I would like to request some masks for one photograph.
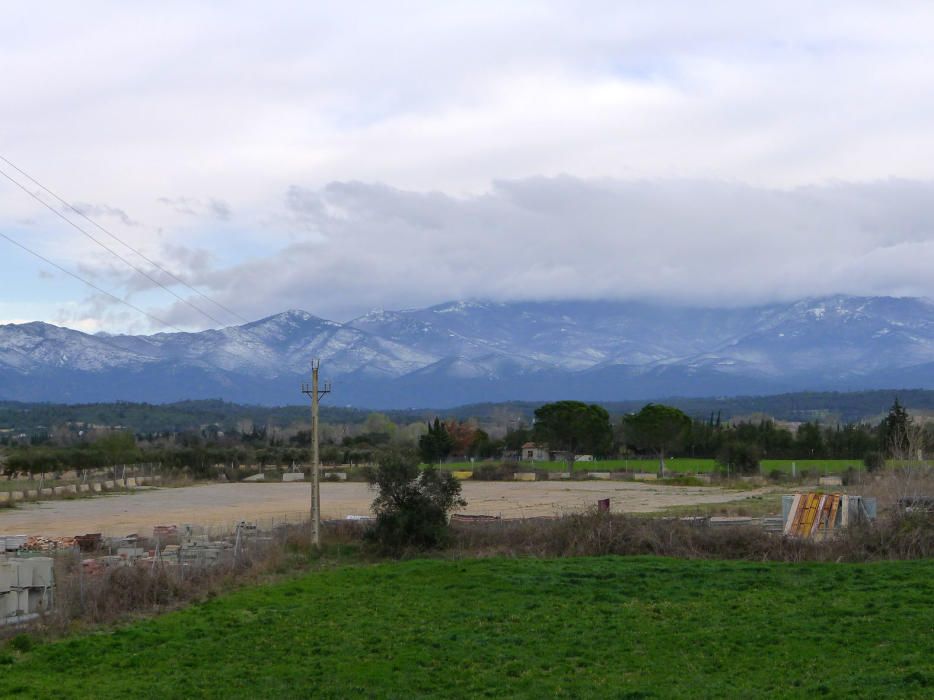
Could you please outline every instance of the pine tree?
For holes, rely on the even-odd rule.
[[[428,432],[419,439],[419,451],[422,461],[428,464],[432,464],[441,462],[450,455],[454,445],[453,439],[447,430],[446,425],[436,417],[433,423],[428,422]]]
[[[891,457],[905,457],[909,448],[909,427],[912,421],[906,410],[900,403],[897,396],[894,403],[880,426],[880,435],[881,449]]]

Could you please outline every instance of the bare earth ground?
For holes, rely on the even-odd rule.
[[[238,520],[246,520],[267,525],[272,521],[299,522],[308,512],[310,485],[306,483],[258,483],[254,484],[214,484],[177,488],[150,489],[131,494],[82,499],[24,504],[15,509],[0,509],[0,534],[21,534],[51,536],[72,536],[89,532],[99,532],[113,537],[133,533],[148,534],[155,525],[196,523],[228,532]],[[760,495],[769,489],[736,492],[713,487],[664,486],[630,482],[468,482],[463,483],[464,496],[469,503],[463,513],[501,516],[507,518],[553,515],[581,510],[595,505],[598,499],[609,498],[613,512],[652,512],[671,506],[714,504]],[[367,515],[375,493],[365,483],[322,483],[322,518],[343,518],[349,515]]]

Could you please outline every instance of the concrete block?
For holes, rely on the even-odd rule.
[[[842,478],[841,476],[824,476],[819,478],[819,485],[822,486],[834,487],[843,485]]]
[[[548,472],[548,480],[562,480],[571,478],[571,472]]]
[[[5,552],[16,551],[23,547],[27,540],[27,535],[11,535],[7,534],[1,538],[4,542],[4,546],[0,548],[0,555]]]
[[[287,472],[282,475],[282,481],[287,482],[304,481],[304,474],[300,472]]]
[[[52,585],[52,559],[48,557],[32,557],[23,559],[15,559],[11,560],[14,566],[14,577],[13,588],[43,587]]]
[[[29,560],[25,559],[12,559],[13,571],[12,588],[27,588],[33,586],[33,569],[28,563],[23,564]]]
[[[265,480],[265,474],[261,472],[250,476],[243,479],[243,481],[248,482],[257,482]]]
[[[151,483],[151,477],[142,476],[136,478],[137,483],[140,487],[141,486],[147,485]]]
[[[641,481],[654,481],[658,479],[657,473],[638,472],[633,475],[634,480]]]
[[[51,607],[51,591],[46,588],[33,588],[26,591],[25,600],[21,593],[20,597],[21,603],[24,607],[24,611],[28,613],[35,613],[44,611],[48,611]]]
[[[55,495],[53,488],[40,488],[39,491],[39,497],[47,497]]]
[[[106,490],[113,490],[115,487],[115,482],[112,480],[106,480],[103,482],[103,488]]]
[[[143,548],[135,547],[117,547],[117,556],[118,556],[124,559],[133,560],[143,556],[147,553]]]
[[[53,494],[56,495],[61,495],[65,493],[65,488],[67,487],[61,486],[57,486],[52,488]]]
[[[17,614],[18,592],[14,591],[8,591],[4,592],[0,592],[0,619],[7,617],[12,616]]]
[[[473,472],[466,470],[456,470],[451,472],[453,477],[459,480],[468,480],[472,478]],[[346,473],[341,475],[346,479]]]
[[[9,501],[11,500],[10,496],[10,492],[4,491],[0,491],[0,503],[4,503]]]
[[[14,578],[13,564],[8,561],[0,561],[0,594],[8,593],[12,586],[13,586]]]
[[[24,499],[24,493],[21,491],[10,491],[10,501],[20,501]]]
[[[95,493],[101,493],[103,488],[101,483],[99,482],[95,482],[91,484],[90,483],[91,491]]]
[[[135,488],[138,486],[137,479],[134,477],[129,477],[126,479],[125,486],[128,488]]]
[[[514,475],[514,480],[526,482],[527,481],[536,481],[537,475],[533,472],[515,472]]]
[[[91,488],[89,484],[81,484],[79,485],[78,486],[78,492],[81,493],[86,493],[90,492],[90,488]]]
[[[39,499],[39,493],[38,489],[33,489],[31,490],[27,490],[23,493],[26,499]]]
[[[611,474],[608,472],[588,472],[587,477],[591,479],[608,480],[611,478]]]

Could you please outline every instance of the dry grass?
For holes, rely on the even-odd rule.
[[[326,545],[318,552],[311,547],[308,525],[278,527],[272,537],[247,544],[236,559],[204,566],[174,566],[149,563],[109,568],[97,573],[88,573],[82,565],[82,556],[70,554],[55,557],[55,604],[53,609],[27,625],[32,632],[52,638],[83,628],[111,625],[137,617],[163,613],[246,585],[269,582],[315,567],[329,568],[357,555],[362,539],[362,529],[358,523],[328,523],[324,528]],[[0,638],[21,631],[11,626],[0,630]]]
[[[821,542],[788,538],[753,525],[718,527],[678,520],[621,515],[592,511],[551,520],[545,519],[458,524],[454,528],[452,553],[461,557],[518,556],[551,557],[618,555],[652,555],[694,559],[736,559],[762,561],[847,561],[858,562],[885,559],[914,559],[934,556],[934,515],[927,513],[891,513],[870,525],[852,527],[832,539]]]

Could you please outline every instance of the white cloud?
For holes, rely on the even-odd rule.
[[[0,65],[4,65],[4,141],[0,151],[72,201],[87,202],[113,232],[183,275],[190,272],[167,251],[184,249],[201,256],[200,277],[244,315],[298,304],[323,313],[347,313],[374,303],[412,303],[455,296],[645,294],[716,301],[788,296],[794,291],[929,291],[919,269],[931,261],[925,204],[912,198],[934,178],[934,6],[921,3],[665,3],[573,2],[527,3],[444,2],[400,6],[354,2],[335,4],[163,3],[157,8],[123,3],[7,8],[0,30]],[[105,269],[107,256],[14,188],[0,185],[0,226],[21,231],[30,244],[73,269]],[[131,275],[109,277],[157,310],[164,301]],[[68,285],[46,314],[87,292]],[[284,195],[299,190],[306,210],[283,206]],[[268,274],[247,285],[222,271]],[[734,259],[764,269],[723,269]]]
[[[268,255],[226,268],[203,269],[193,277],[224,301],[255,316],[297,306],[328,317],[348,318],[369,308],[425,305],[462,297],[501,299],[585,298],[645,298],[683,304],[740,305],[834,293],[934,296],[934,183],[899,181],[786,189],[770,189],[716,182],[587,180],[566,177],[497,181],[489,193],[464,197],[399,190],[380,185],[335,182],[320,190],[290,189],[285,202],[313,235]],[[183,324],[194,320],[189,309],[175,309],[168,317]]]

